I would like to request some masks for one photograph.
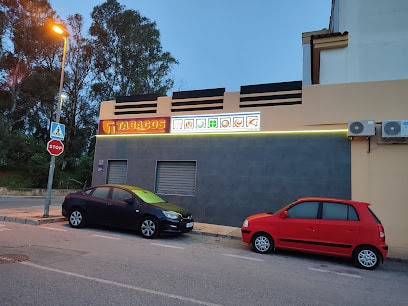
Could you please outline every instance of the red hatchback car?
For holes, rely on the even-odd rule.
[[[260,253],[268,253],[276,249],[285,249],[352,258],[355,265],[360,268],[372,270],[378,267],[379,263],[384,261],[388,252],[388,246],[385,241],[384,229],[380,221],[369,207],[369,203],[360,202],[349,200],[329,198],[311,197],[307,198],[301,198],[275,213],[263,213],[250,216],[245,219],[241,229],[243,242],[251,243],[254,251]]]

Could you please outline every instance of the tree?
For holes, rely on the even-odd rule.
[[[66,122],[66,151],[71,158],[79,158],[83,154],[89,150],[91,136],[95,135],[97,123],[97,104],[89,98],[89,85],[91,82],[91,75],[92,47],[88,39],[83,36],[83,19],[81,15],[76,14],[68,17],[68,24],[70,31],[69,52],[67,52],[67,62],[65,92],[67,97],[64,101],[62,120]]]
[[[0,109],[7,118],[10,129],[19,129],[24,130],[28,127],[33,128],[28,122],[29,115],[39,114],[37,109],[44,104],[49,112],[49,105],[53,103],[55,92],[58,87],[57,68],[57,60],[56,56],[59,46],[46,29],[47,21],[56,17],[47,0],[5,0],[0,3],[1,12],[0,17],[1,52],[0,57],[0,94],[1,100]]]
[[[160,40],[160,32],[156,27],[156,23],[141,15],[138,11],[126,9],[115,0],[107,0],[106,2],[94,8],[91,15],[93,20],[90,31],[94,53],[93,64],[96,79],[92,87],[93,94],[99,101],[113,99],[118,95],[127,95],[151,93],[157,93],[164,96],[173,86],[174,81],[168,76],[173,65],[178,64],[177,60],[168,52],[163,52]]]
[[[92,15],[93,20],[89,37],[83,36],[83,20],[81,15],[77,14],[68,17],[66,25],[70,33],[66,63],[63,90],[67,97],[63,101],[60,122],[66,125],[65,148],[64,152],[58,159],[55,173],[61,182],[65,179],[74,179],[90,183],[98,112],[99,101],[114,98],[118,95],[126,95],[152,93],[163,95],[173,86],[173,80],[168,77],[173,65],[178,63],[169,52],[164,52],[160,42],[160,34],[155,24],[135,10],[127,10],[115,0],[106,0],[106,2],[94,8]],[[46,144],[49,139],[50,122],[54,120],[57,107],[63,43],[48,27],[48,20],[60,20],[47,0],[0,0],[0,165],[25,171],[31,166],[31,175],[38,173],[38,180],[32,181],[35,186],[45,187],[49,156],[46,151]]]

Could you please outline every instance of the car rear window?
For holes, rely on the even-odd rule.
[[[150,204],[159,203],[165,203],[166,201],[157,195],[152,192],[148,190],[132,190],[135,194],[145,202]]]
[[[110,188],[111,187],[96,187],[92,193],[92,196],[95,197],[100,198],[107,199],[109,194]]]
[[[328,202],[324,202],[323,204],[322,215],[322,219],[327,220],[339,220],[358,221],[359,219],[356,211],[353,206],[342,203]]]
[[[371,214],[374,218],[377,224],[381,224],[381,221],[380,220],[375,214],[369,207],[367,207]]]

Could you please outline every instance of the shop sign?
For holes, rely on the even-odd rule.
[[[245,113],[237,113],[215,114],[204,115],[184,116],[171,116],[171,133],[219,133],[230,132],[253,131],[260,131],[260,112],[247,112]]]
[[[148,118],[126,119],[99,120],[98,135],[112,135],[135,134],[154,134],[169,133],[170,127],[170,117],[157,117],[153,118]]]

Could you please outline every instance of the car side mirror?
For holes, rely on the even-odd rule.
[[[284,211],[280,214],[280,218],[285,218],[283,219],[288,218],[288,213],[286,210]]]

